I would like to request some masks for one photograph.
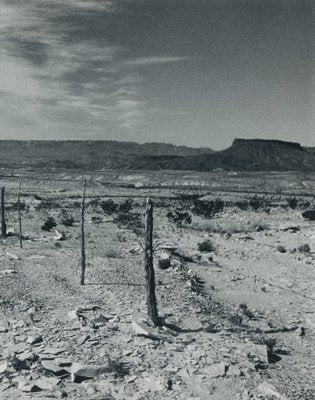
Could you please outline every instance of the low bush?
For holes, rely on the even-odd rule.
[[[263,208],[265,204],[265,202],[261,199],[256,196],[254,196],[249,202],[250,207],[254,210],[256,211],[260,208]]]
[[[41,227],[42,230],[46,231],[50,231],[57,226],[57,224],[54,219],[55,218],[49,217],[48,218],[45,222]]]
[[[217,213],[222,212],[224,208],[224,203],[221,199],[217,199],[215,200],[207,201],[199,200],[195,200],[194,203],[192,210],[196,215],[199,215],[209,219],[214,217]]]
[[[108,249],[105,254],[107,258],[118,258],[118,253],[115,249],[111,248],[112,249]]]
[[[277,247],[277,251],[281,253],[286,253],[287,252],[286,248],[282,245],[278,245]]]
[[[113,221],[119,225],[117,226],[123,226],[126,228],[131,230],[138,235],[140,235],[144,226],[142,217],[140,213],[118,213],[116,217],[115,217]]]
[[[105,213],[110,214],[115,213],[118,207],[118,205],[111,199],[107,199],[109,200],[102,201],[99,203],[102,209]]]
[[[132,208],[132,200],[129,200],[129,199],[123,202],[123,203],[119,205],[119,212],[125,213],[129,212]]]
[[[180,227],[182,227],[185,225],[191,224],[192,220],[191,214],[185,211],[175,210],[174,211],[170,211],[167,213],[167,217],[170,221],[174,223]]]
[[[239,209],[244,211],[248,209],[249,207],[248,201],[237,201],[235,204],[235,206],[239,208]]]
[[[209,240],[206,240],[206,241],[199,243],[198,244],[198,250],[202,252],[213,252],[215,251],[215,247],[213,243]]]
[[[315,221],[315,209],[311,209],[313,210],[308,210],[302,213],[302,215],[305,220],[314,221]]]
[[[288,198],[287,201],[288,201],[288,205],[292,210],[296,209],[297,205],[298,207],[298,202],[296,198],[294,197],[290,198]]]
[[[304,244],[298,247],[298,251],[304,253],[309,253],[311,250],[310,246],[308,244]]]
[[[71,215],[66,214],[64,213],[61,218],[60,220],[62,225],[66,226],[71,227],[74,225],[75,221],[74,217]]]
[[[171,264],[171,262],[169,258],[165,258],[167,259],[159,259],[158,264],[159,268],[163,270],[170,268]]]

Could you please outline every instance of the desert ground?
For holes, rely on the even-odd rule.
[[[281,173],[262,173],[122,172],[109,171],[95,172],[44,171],[39,175],[37,171],[2,171],[0,186],[5,187],[5,212],[8,236],[1,239],[0,292],[0,398],[4,400],[65,398],[72,399],[206,399],[221,400],[274,399],[315,400],[315,280],[315,222],[303,218],[302,213],[315,207],[315,174]],[[140,330],[138,322],[147,310],[143,244],[144,240],[143,217],[146,197],[152,198],[154,209],[154,261],[158,310],[165,327]],[[80,219],[83,178],[87,179],[85,225],[86,251],[86,285],[80,286]],[[18,179],[22,177],[21,198],[23,249],[19,247],[17,201]]]

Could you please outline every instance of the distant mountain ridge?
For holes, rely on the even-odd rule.
[[[0,168],[53,169],[72,169],[99,170],[112,169],[177,170],[218,171],[216,170],[239,171],[315,171],[315,148],[302,147],[299,143],[276,140],[253,139],[235,139],[229,148],[219,151],[215,151],[210,148],[193,148],[162,143],[150,143],[140,144],[133,142],[77,140],[67,141],[38,141],[4,140],[0,141]]]

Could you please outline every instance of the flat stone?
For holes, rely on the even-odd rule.
[[[5,373],[8,367],[8,366],[7,362],[3,362],[5,363],[0,364],[0,374]]]
[[[78,340],[77,343],[79,346],[84,344],[89,338],[90,340],[90,335],[85,335],[81,336]]]
[[[10,343],[7,347],[6,352],[7,354],[11,354],[15,353],[17,354],[22,353],[28,350],[29,347],[24,343],[20,343],[16,344]]]
[[[62,353],[65,352],[65,348],[61,348],[49,346],[44,349],[43,353],[48,354],[57,355]]]
[[[0,333],[3,333],[8,332],[9,328],[9,325],[7,321],[3,320],[1,321],[0,322]]]
[[[80,382],[87,379],[93,379],[109,371],[109,366],[108,364],[104,364],[96,366],[92,365],[85,365],[77,363],[74,363],[71,368],[71,376],[72,382]]]
[[[226,373],[227,367],[227,365],[223,362],[219,363],[217,363],[206,367],[204,371],[207,375],[208,377],[213,378],[224,377]]]
[[[267,363],[268,363],[268,350],[267,346],[263,345],[260,345],[252,343],[248,342],[250,343],[246,343],[246,347],[247,353],[249,356],[254,356],[258,357],[260,361]]]
[[[59,379],[52,377],[42,377],[38,379],[35,382],[36,387],[40,389],[41,390],[53,390],[57,386],[60,381]]]
[[[20,257],[12,253],[8,252],[5,254],[10,258],[14,260],[17,260],[22,259]]]
[[[0,273],[5,275],[12,274],[16,274],[16,270],[10,269],[4,269],[6,270],[1,270]]]
[[[44,361],[41,361],[42,366],[48,371],[53,372],[55,375],[60,376],[69,373],[69,371],[63,367],[59,366],[58,364],[53,361],[46,360],[42,360]]]
[[[269,398],[274,398],[282,400],[287,400],[287,398],[281,395],[276,388],[276,387],[271,384],[267,382],[261,382],[258,386],[258,391],[264,395]]]
[[[72,364],[71,360],[64,358],[57,358],[53,361],[55,361],[55,363],[62,367],[70,367]]]
[[[29,382],[22,380],[18,383],[18,389],[24,392],[33,392],[38,391],[38,387],[36,386],[34,382]]]
[[[225,374],[228,376],[233,377],[237,377],[242,375],[242,371],[236,366],[235,365],[231,365],[228,369],[227,373]]]
[[[41,335],[37,335],[39,336],[29,336],[26,341],[29,344],[34,345],[32,344],[37,344],[43,342],[43,339]]]

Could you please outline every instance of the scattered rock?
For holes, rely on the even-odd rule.
[[[6,255],[13,260],[19,260],[22,259],[18,256],[12,253],[8,252],[7,251]]]
[[[89,338],[90,340],[90,335],[83,335],[85,336],[81,336],[78,340],[77,343],[79,346],[84,344]]]
[[[97,366],[91,365],[85,365],[78,363],[74,363],[71,368],[71,376],[72,382],[80,383],[84,380],[91,379],[93,379],[107,372],[109,372],[109,365],[105,364]]]
[[[231,365],[228,369],[228,370],[226,374],[227,376],[232,377],[237,377],[242,375],[242,371],[236,366],[235,365]]]
[[[29,336],[26,341],[28,344],[32,345],[37,344],[43,342],[43,339],[41,335],[37,335],[39,336]]]
[[[9,325],[7,321],[3,320],[4,321],[0,321],[0,333],[4,333],[8,331],[9,329]]]
[[[12,354],[16,353],[17,354],[22,353],[28,350],[28,348],[27,344],[20,342],[22,343],[15,344],[11,343],[7,346],[6,351],[7,354]]]
[[[0,364],[0,374],[5,373],[8,367],[8,366],[7,362],[3,362],[5,363]]]
[[[0,273],[4,275],[15,274],[16,274],[16,270],[12,269],[4,269],[6,270],[1,270]]]
[[[56,378],[52,377],[41,377],[35,381],[35,386],[41,390],[53,390],[59,384],[60,380]]]
[[[55,230],[55,235],[54,240],[58,241],[62,241],[66,240],[66,234],[64,232],[60,232],[57,230]]]
[[[40,390],[35,384],[34,382],[29,382],[24,380],[20,380],[18,384],[18,389],[24,392],[28,392],[27,393],[31,392],[35,392]]]
[[[210,366],[208,366],[205,368],[205,372],[207,375],[207,377],[213,378],[224,377],[228,369],[228,366],[223,362],[219,363],[217,363]]]
[[[57,376],[61,376],[65,375],[69,373],[69,370],[65,368],[67,367],[62,367],[53,361],[47,360],[42,360],[41,363],[43,367],[44,368],[48,371],[52,372]]]
[[[267,382],[263,382],[258,385],[258,391],[269,398],[274,398],[282,400],[287,400],[287,398],[281,395],[275,387],[271,384]]]

